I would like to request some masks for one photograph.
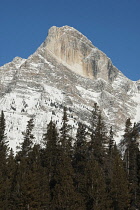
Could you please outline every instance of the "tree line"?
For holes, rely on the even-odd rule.
[[[114,140],[114,135],[112,127],[108,131],[98,106],[95,103],[92,113],[92,124],[89,131],[84,124],[79,122],[75,140],[71,135],[71,127],[68,121],[66,106],[63,111],[62,126],[58,129],[55,122],[51,121],[46,127],[46,133],[44,133],[42,140],[42,145],[33,143],[35,138],[32,132],[34,125],[34,120],[30,119],[27,124],[26,130],[23,135],[23,140],[15,156],[11,148],[9,150],[8,141],[5,132],[6,123],[3,110],[1,111],[0,120],[0,209],[3,210],[117,210],[140,209],[140,153],[138,141],[139,137],[138,124],[132,124],[130,119],[127,119],[123,136],[118,147]]]

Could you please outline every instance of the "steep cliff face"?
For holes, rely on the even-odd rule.
[[[75,29],[68,26],[66,26],[59,28],[54,26],[48,31],[48,36],[44,42],[36,51],[36,52],[27,59],[23,59],[16,57],[12,62],[0,67],[0,106],[6,115],[7,135],[10,140],[10,144],[14,149],[22,138],[21,133],[25,130],[27,121],[32,117],[34,118],[35,127],[34,132],[37,142],[41,140],[43,132],[46,130],[46,126],[52,117],[56,122],[58,126],[61,126],[61,120],[63,108],[64,105],[68,107],[68,115],[70,124],[75,128],[77,127],[76,121],[81,121],[90,127],[91,117],[91,111],[95,101],[99,105],[103,115],[108,123],[108,126],[112,125],[116,133],[123,128],[126,119],[129,117],[135,121],[140,121],[140,81],[134,82],[125,77],[112,63],[110,59],[102,52],[94,46],[92,44],[87,38]]]
[[[64,65],[66,66],[76,73],[82,76],[93,79],[102,78],[107,81],[112,80],[117,76],[118,72],[118,71],[112,64],[110,59],[102,52],[92,45],[92,44],[88,39],[75,29],[68,26],[58,28],[54,26],[49,31],[48,36],[44,44],[45,50],[46,52],[50,51],[49,52]]]

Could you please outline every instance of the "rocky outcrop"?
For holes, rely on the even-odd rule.
[[[99,50],[94,46],[92,44],[88,39],[75,29],[68,26],[63,26],[65,27],[58,28],[54,26],[49,31],[48,36],[43,46],[45,47],[46,54],[49,50],[50,53],[64,65],[69,68],[76,73],[82,76],[92,79],[102,78],[107,81],[111,81],[117,76],[118,72],[118,71],[113,65],[110,60],[104,53]]]

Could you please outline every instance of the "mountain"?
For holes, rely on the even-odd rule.
[[[110,127],[111,124],[116,132],[121,131],[127,118],[131,118],[135,122],[140,121],[140,81],[132,81],[123,75],[112,63],[111,59],[107,57],[104,53],[94,46],[85,36],[75,29],[68,26],[61,27],[59,28],[54,26],[49,29],[47,38],[35,52],[28,59],[24,59],[17,57],[11,62],[6,64],[0,68],[0,72],[1,76],[0,81],[0,105],[5,114],[6,120],[6,132],[11,147],[15,148],[22,139],[22,132],[25,132],[27,121],[33,117],[35,125],[34,132],[37,142],[41,141],[43,132],[46,131],[46,127],[51,118],[56,121],[59,127],[61,124],[61,119],[63,110],[63,106],[67,106],[68,110],[69,122],[75,129],[77,126],[77,121],[81,121],[90,127],[91,117],[91,112],[94,102],[98,104],[102,112],[104,118]]]

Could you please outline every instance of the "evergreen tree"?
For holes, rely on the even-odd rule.
[[[116,145],[115,145],[113,153],[113,160],[112,173],[110,189],[110,195],[112,202],[112,208],[115,210],[125,210],[129,209],[129,201],[130,203],[129,196],[129,192],[127,176],[123,166],[123,162],[117,149]]]
[[[125,147],[124,158],[125,166],[127,173],[129,182],[130,192],[131,197],[130,204],[131,208],[137,208],[139,202],[138,183],[138,164],[137,159],[139,150],[137,141],[138,135],[138,130],[135,124],[134,124],[133,128],[130,119],[127,119],[126,124],[124,136],[123,140],[121,141],[121,145]]]
[[[86,185],[86,178],[85,174],[87,162],[88,160],[87,153],[88,149],[87,145],[86,136],[87,134],[85,126],[81,123],[79,122],[77,131],[76,138],[74,145],[73,159],[74,175],[74,182],[76,190],[80,193],[83,198],[84,202],[86,203],[85,199],[86,199],[85,191]]]
[[[48,209],[49,205],[49,184],[48,177],[46,171],[41,165],[40,154],[40,146],[35,144],[32,150],[27,158],[27,169],[24,177],[23,178],[22,186],[21,186],[23,194],[25,195],[24,198],[24,205],[26,205],[27,209]]]
[[[24,158],[28,156],[30,151],[31,151],[31,149],[33,144],[34,134],[33,136],[32,132],[34,125],[32,117],[27,123],[26,130],[23,134],[23,142],[21,144],[21,148],[19,153],[17,154],[21,157]]]
[[[62,122],[62,126],[60,130],[60,138],[59,142],[61,146],[61,149],[67,154],[72,155],[72,138],[70,137],[70,133],[71,127],[68,123],[67,110],[66,106],[65,108],[64,106],[63,113]]]
[[[138,194],[139,189],[138,182],[138,159],[139,149],[137,139],[139,135],[138,132],[138,130],[135,124],[134,124],[131,135],[131,139],[129,147],[129,175],[128,173],[130,187],[131,199],[131,206],[132,208],[136,208],[140,207],[138,203],[139,203],[140,197],[139,192]]]
[[[111,126],[109,133],[109,139],[108,143],[107,154],[105,162],[105,168],[104,166],[105,171],[106,183],[107,191],[110,192],[110,185],[112,177],[112,171],[114,159],[114,155],[113,154],[114,150],[114,146],[116,146],[114,142],[115,142],[114,139],[114,133],[112,128]]]
[[[113,130],[111,125],[109,135],[109,141],[108,145],[109,143],[108,150],[108,154],[110,157],[111,159],[112,155],[112,151],[114,147],[114,141],[115,143],[114,136]]]
[[[4,113],[5,112],[1,111],[0,122],[0,154],[1,166],[5,166],[6,162],[7,155],[8,151],[8,146],[7,142],[8,143],[6,139],[5,129],[6,127]]]
[[[46,167],[47,171],[46,170],[47,174],[49,183],[50,193],[50,205],[51,205],[54,195],[54,190],[57,180],[57,173],[58,157],[58,152],[59,154],[58,147],[58,134],[57,129],[55,123],[51,120],[47,127],[47,131],[43,138],[44,149],[42,149],[42,166],[45,167]]]
[[[76,139],[74,145],[74,157],[76,161],[81,161],[86,158],[87,148],[87,142],[86,138],[87,134],[86,128],[83,124],[79,122],[78,125],[77,133],[76,135]]]
[[[18,208],[22,209],[26,208],[28,209],[30,205],[29,191],[30,191],[29,187],[31,182],[30,177],[31,176],[30,163],[29,156],[32,151],[32,146],[33,142],[32,141],[34,138],[32,131],[34,126],[33,121],[33,119],[30,119],[27,123],[27,125],[25,133],[23,133],[23,141],[21,144],[21,146],[19,151],[16,156],[17,165],[16,184],[17,198],[18,196],[17,203]]]
[[[130,166],[130,146],[132,138],[132,124],[130,118],[126,120],[125,128],[125,132],[123,137],[125,137],[121,140],[120,144],[122,148],[124,148],[125,151],[124,156],[125,166],[128,174],[129,174]]]
[[[8,204],[8,209],[12,210],[17,209],[16,202],[15,202],[17,198],[17,194],[15,189],[17,188],[15,188],[16,184],[16,178],[15,180],[16,174],[16,163],[13,150],[11,148],[7,161],[7,177],[6,181],[8,188],[7,187],[8,193],[8,199],[7,206]]]
[[[54,190],[54,195],[53,197],[51,209],[55,209],[62,210],[67,209],[71,210],[76,209],[82,210],[84,209],[83,202],[80,197],[80,196],[75,190],[73,180],[74,176],[74,172],[72,166],[72,161],[71,157],[72,153],[71,148],[72,150],[71,139],[69,135],[69,131],[70,129],[68,123],[66,108],[64,108],[64,112],[62,122],[62,126],[60,130],[61,136],[60,134],[59,148],[58,155],[59,153],[56,175],[57,173],[57,179],[56,184]]]
[[[139,210],[140,208],[140,149],[137,156],[137,173],[138,183],[137,196],[139,199],[138,201],[137,199],[137,205]]]
[[[93,152],[95,159],[96,160],[101,164],[103,164],[106,154],[106,149],[108,141],[106,126],[105,125],[101,115],[101,113],[100,111],[96,117],[96,125],[93,125],[96,127],[94,127],[91,135],[90,150],[92,154]]]
[[[110,204],[110,202],[107,191],[106,192],[105,176],[104,172],[99,163],[93,157],[88,161],[86,169],[86,189],[85,187],[86,193],[86,204],[87,210],[100,210],[111,209]]]
[[[9,186],[8,187],[7,176],[7,161],[8,147],[6,139],[5,128],[6,127],[4,113],[5,112],[1,111],[0,120],[0,209],[3,209],[5,206],[5,209],[8,209],[8,188]]]

